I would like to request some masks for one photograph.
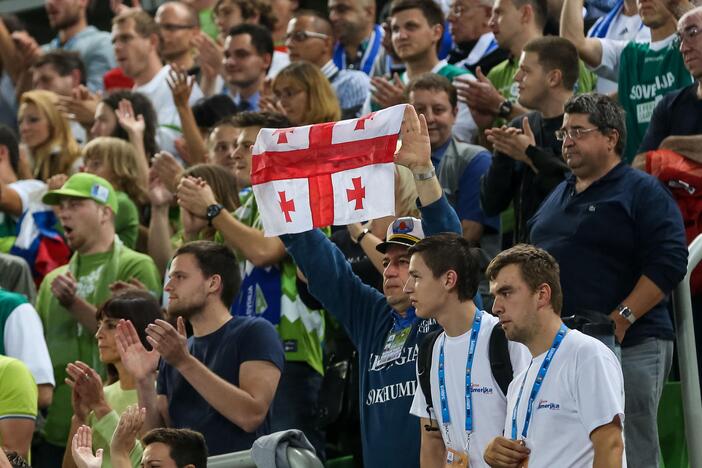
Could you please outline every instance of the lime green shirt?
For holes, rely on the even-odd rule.
[[[16,359],[0,355],[0,419],[9,418],[20,418],[35,419],[37,414],[38,391],[37,386],[31,373],[24,363]]]
[[[200,25],[200,29],[204,32],[214,40],[217,40],[218,30],[214,22],[213,17],[213,9],[210,7],[202,10],[198,13]]]
[[[102,468],[111,468],[110,447],[112,436],[118,425],[120,416],[125,412],[128,406],[138,403],[137,390],[122,390],[118,381],[103,388],[105,400],[113,410],[98,421],[93,412],[88,416],[88,424],[92,429],[93,452],[103,448],[103,461]],[[143,450],[141,444],[137,441],[130,454],[131,465],[135,468],[140,466]]]
[[[138,236],[139,226],[139,214],[135,203],[129,197],[126,193],[120,191],[116,191],[116,195],[118,206],[118,210],[115,216],[115,230],[120,239],[125,245],[131,249],[135,248]]]
[[[325,323],[323,310],[311,310],[300,299],[297,288],[296,264],[287,256],[279,264],[264,268],[256,267],[245,259],[241,260],[242,287],[233,307],[236,312],[243,315],[255,310],[255,314],[263,317],[274,323],[283,343],[287,361],[305,362],[318,372],[323,375],[323,362],[322,343],[324,339]],[[263,231],[262,224],[253,191],[249,191],[242,198],[242,206],[234,213],[243,224]],[[275,310],[273,303],[278,303],[278,297],[272,297],[272,294],[279,294],[279,312]],[[280,293],[270,292],[267,296],[265,291],[278,291],[279,286]],[[269,284],[277,280],[279,284]],[[260,282],[252,278],[261,278]]]
[[[51,283],[58,275],[71,271],[77,280],[77,295],[96,307],[110,297],[109,285],[118,280],[128,281],[133,278],[140,280],[155,296],[159,296],[161,291],[161,282],[158,271],[151,258],[128,248],[117,239],[110,251],[91,255],[74,254],[69,263],[50,272],[43,280],[38,292],[36,307],[42,321],[47,344],[53,366],[56,385],[52,403],[48,410],[44,433],[46,440],[55,445],[66,446],[72,413],[71,400],[71,388],[63,382],[67,375],[65,369],[68,363],[80,360],[103,374],[104,368],[99,359],[97,344],[94,334],[86,330],[75,320],[70,312],[61,306],[51,292]]]

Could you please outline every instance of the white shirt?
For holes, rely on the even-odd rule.
[[[622,425],[624,421],[624,387],[621,366],[614,353],[601,342],[576,330],[570,330],[564,338],[551,363],[535,401],[527,436],[527,447],[531,449],[528,463],[530,468],[562,467],[577,468],[591,468],[594,460],[594,447],[590,439],[591,431],[612,421],[618,415]],[[539,369],[548,351],[534,357],[528,369],[517,375],[510,385],[507,398],[507,412],[505,422],[505,437],[512,437],[512,415],[523,381],[524,387],[517,413],[517,439],[521,438],[530,394]],[[622,467],[626,467],[625,457]]]
[[[37,312],[31,304],[25,303],[15,308],[9,315],[5,324],[3,336],[6,355],[22,361],[30,370],[37,384],[50,384],[55,386],[55,382],[52,365],[44,337],[42,324]]]
[[[147,83],[143,85],[134,87],[133,91],[142,93],[150,100],[157,114],[158,124],[156,136],[157,143],[160,148],[175,155],[176,153],[174,141],[181,136],[181,122],[173,98],[171,91],[166,80],[171,69],[170,65],[166,65]],[[204,96],[198,84],[195,83],[190,95],[189,102],[191,107],[197,101]]]
[[[434,344],[432,355],[431,377],[432,405],[431,418],[438,422],[445,445],[457,451],[469,454],[471,467],[487,467],[483,459],[483,453],[489,442],[495,437],[502,434],[507,401],[494,378],[489,361],[489,343],[492,330],[500,320],[484,311],[478,336],[471,372],[472,402],[473,406],[473,429],[469,448],[466,443],[465,419],[466,415],[465,394],[466,367],[471,330],[457,337],[450,337],[441,333]],[[444,347],[445,361],[446,391],[451,422],[447,431],[443,422],[438,379],[438,367],[441,342],[446,338]],[[509,342],[508,346],[515,375],[525,369],[529,362],[530,355],[526,347],[514,342]],[[426,399],[419,384],[409,413],[419,417],[428,418]]]

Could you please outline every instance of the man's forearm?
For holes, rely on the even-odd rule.
[[[147,432],[152,429],[166,426],[158,407],[158,396],[155,387],[155,375],[137,382],[136,386],[138,398],[139,407],[147,409],[144,422],[142,429],[142,434]]]
[[[647,313],[665,297],[663,291],[652,281],[643,274],[631,292],[621,303],[629,307],[634,315],[639,318]]]
[[[600,42],[596,39],[585,37],[584,20],[582,14],[583,4],[583,0],[564,0],[561,12],[560,23],[560,36],[572,42],[576,47],[580,57],[586,64],[592,67],[598,67],[602,61],[602,47]]]
[[[426,206],[438,200],[443,195],[443,190],[436,175],[426,179],[420,180],[416,177],[421,177],[425,174],[427,174],[434,170],[433,166],[424,166],[420,167],[411,168],[415,179],[415,185],[421,205]]]

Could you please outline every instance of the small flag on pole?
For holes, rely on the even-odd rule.
[[[283,129],[261,129],[253,148],[251,181],[266,236],[303,232],[313,228],[354,223],[394,214],[394,168],[393,159],[406,105],[397,105],[356,119]]]

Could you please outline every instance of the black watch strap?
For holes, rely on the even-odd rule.
[[[208,205],[206,216],[207,216],[208,224],[211,228],[212,224],[212,221],[215,217],[219,215],[223,208],[223,205],[219,204]]]

